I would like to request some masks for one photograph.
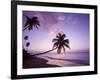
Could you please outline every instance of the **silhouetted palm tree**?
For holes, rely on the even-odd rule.
[[[33,28],[33,26],[38,29],[38,26],[40,26],[40,21],[39,23],[38,17],[34,16],[31,18],[30,18],[27,16],[25,16],[27,20],[24,26],[24,27],[23,31],[28,28],[28,30],[32,30]]]
[[[28,30],[32,30],[33,28],[33,26],[38,29],[38,26],[40,26],[40,21],[39,23],[38,17],[34,16],[32,18],[28,18],[30,17],[23,15],[25,16],[27,20],[24,26],[24,27],[23,31],[27,29],[28,27]],[[28,40],[28,36],[26,36],[25,35],[24,40]],[[26,46],[27,48],[30,44],[28,41],[26,44]],[[24,49],[24,46],[23,47]]]
[[[59,34],[55,37],[57,38],[55,38],[51,41],[54,42],[53,48],[57,48],[57,53],[61,53],[62,48],[65,53],[65,47],[69,48],[70,50],[69,43],[69,39],[65,39],[66,35],[65,34],[57,33]]]
[[[66,35],[65,34],[57,33],[59,34],[56,36],[57,37],[52,40],[53,44],[54,42],[53,49],[42,53],[40,53],[34,54],[37,55],[44,54],[52,51],[56,49],[57,49],[57,52],[58,54],[61,53],[62,48],[65,53],[65,47],[69,48],[70,50],[69,43],[69,39],[65,39]]]

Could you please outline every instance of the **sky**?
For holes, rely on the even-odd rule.
[[[27,35],[30,38],[26,41],[23,38],[22,42],[23,40],[23,45],[27,42],[30,42],[30,46],[25,49],[29,49],[27,50],[35,52],[46,51],[51,50],[53,46],[52,39],[56,37],[57,33],[63,33],[67,35],[66,39],[69,39],[70,43],[69,45],[71,48],[70,50],[66,48],[66,53],[67,51],[70,52],[89,52],[90,47],[89,44],[90,46],[89,42],[90,44],[89,40],[90,42],[89,38],[90,40],[89,33],[90,33],[89,30],[89,22],[90,22],[89,18],[89,14],[75,13],[69,13],[65,12],[67,13],[59,12],[47,12],[31,11],[23,11],[23,16],[22,15],[23,19],[23,24],[22,28],[25,25],[26,21],[26,17],[24,15],[25,15],[31,18],[31,17],[36,16],[37,16],[39,21],[40,21],[40,26],[37,27],[40,29],[33,28],[33,30],[29,31],[27,28],[24,32],[23,30],[23,37]]]

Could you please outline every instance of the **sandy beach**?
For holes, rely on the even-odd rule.
[[[27,53],[24,53],[23,60],[23,67],[24,69],[29,68],[42,68],[55,67],[60,67],[56,65],[47,64],[48,60],[45,60],[45,59],[34,56],[31,55]]]

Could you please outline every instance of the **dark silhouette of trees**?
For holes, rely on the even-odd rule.
[[[38,17],[34,16],[31,18],[30,18],[27,16],[25,16],[27,20],[24,26],[24,27],[23,31],[27,29],[28,27],[28,30],[32,30],[33,28],[34,27],[38,29],[38,26],[40,26],[40,21],[39,23]]]
[[[52,51],[56,49],[57,49],[57,53],[60,54],[62,50],[65,52],[65,49],[66,47],[70,49],[69,44],[69,39],[65,39],[66,35],[64,34],[59,33],[55,36],[57,37],[55,38],[51,41],[55,44],[53,44],[53,48],[51,50],[41,53],[34,54],[37,55],[44,54]],[[40,26],[40,21],[39,23],[38,17],[34,16],[31,18],[30,18],[27,16],[25,16],[27,20],[24,26],[23,31],[27,29],[30,30],[34,29],[32,28],[34,27],[38,29],[38,26]],[[26,45],[24,46],[29,47],[30,43],[31,42],[26,42]],[[28,40],[28,36],[26,36],[25,35],[24,40]]]
[[[32,18],[28,18],[30,17],[24,15],[26,18],[27,19],[23,29],[23,31],[27,29],[30,30],[34,29],[32,28],[34,27],[38,29],[38,26],[40,26],[40,21],[39,23],[38,17],[34,16]],[[27,41],[25,45],[27,47],[29,47],[30,43],[28,42]],[[24,39],[26,41],[28,40],[28,36],[25,36]],[[24,46],[22,47],[24,48]],[[25,50],[26,49],[24,49],[24,50]]]
[[[64,53],[65,51],[65,47],[66,47],[70,49],[69,44],[69,39],[65,39],[66,35],[65,34],[57,33],[59,34],[55,37],[57,38],[55,38],[51,41],[55,44],[53,44],[53,49],[50,50],[42,53],[33,54],[36,55],[34,56],[44,54],[52,51],[56,49],[57,49],[57,53],[60,54],[62,49],[63,49]]]
[[[70,50],[69,43],[69,39],[65,39],[66,35],[65,34],[57,33],[59,34],[55,37],[57,38],[55,38],[51,41],[54,42],[53,48],[57,48],[57,52],[58,54],[61,53],[62,48],[65,53],[65,47],[69,48]]]

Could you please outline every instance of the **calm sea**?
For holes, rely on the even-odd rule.
[[[66,53],[59,54],[55,53],[48,53],[40,55],[38,57],[48,60],[47,64],[55,65],[62,66],[85,66],[89,65],[89,52],[68,52]]]

